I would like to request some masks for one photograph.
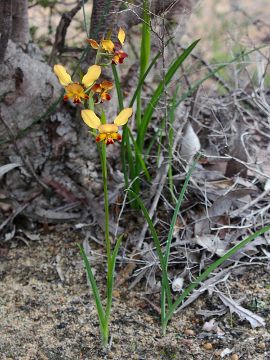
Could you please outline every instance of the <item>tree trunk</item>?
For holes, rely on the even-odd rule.
[[[0,41],[0,63],[2,63],[3,62],[7,46],[10,36],[12,28],[12,0],[8,0],[6,1],[2,1],[0,4],[0,14],[2,14],[2,16],[0,16],[0,36],[1,34]]]
[[[114,0],[110,1],[106,0],[93,0],[93,6],[91,18],[90,31],[90,37],[98,40],[105,36],[107,31],[114,31],[116,27],[118,14],[121,4],[120,0]],[[95,57],[95,52],[90,47],[85,60],[87,65],[92,64]]]
[[[26,44],[29,42],[30,38],[29,30],[28,15],[28,0],[12,0],[12,28],[11,39],[16,43],[21,43]]]

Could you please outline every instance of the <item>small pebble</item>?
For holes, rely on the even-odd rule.
[[[266,349],[266,346],[264,342],[259,342],[257,346],[258,346],[259,349],[264,350]]]
[[[113,290],[113,297],[118,298],[120,298],[121,294],[119,290]]]
[[[203,344],[204,349],[207,350],[212,350],[213,349],[213,345],[210,343],[207,343]]]
[[[194,336],[195,334],[194,330],[190,329],[186,329],[184,332],[185,335],[190,336]]]
[[[231,356],[231,360],[238,360],[239,358],[240,357],[236,354],[232,354]]]

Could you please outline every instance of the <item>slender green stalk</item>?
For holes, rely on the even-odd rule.
[[[133,156],[129,136],[130,138],[130,131],[128,125],[124,125],[123,129],[121,149],[121,158],[123,174],[124,174],[125,186],[126,190],[129,186],[129,179],[135,179],[135,172]],[[123,101],[123,95],[119,78],[116,66],[112,63],[112,69],[116,88],[117,92],[119,108],[120,112],[124,108]],[[135,204],[133,196],[130,200],[133,207]],[[145,163],[143,167],[144,170],[146,168]]]
[[[124,107],[123,102],[123,94],[121,88],[121,86],[117,70],[115,65],[113,64],[111,65],[114,78],[117,94],[118,98],[119,108],[120,112]]]
[[[140,79],[143,77],[148,65],[151,49],[151,41],[150,20],[150,16],[149,12],[148,1],[147,0],[143,0],[143,17],[142,30],[141,43],[140,66]],[[141,122],[141,88],[140,86],[137,96],[136,122],[137,128],[139,129]]]
[[[107,173],[106,146],[103,142],[101,150],[101,157],[102,171],[104,187],[104,198],[105,220],[105,236],[107,259],[107,271],[106,294],[106,306],[104,311],[101,300],[98,288],[92,271],[91,266],[85,253],[83,248],[79,246],[81,255],[83,259],[85,266],[88,278],[90,282],[94,297],[98,314],[99,321],[102,340],[103,345],[108,346],[109,336],[110,314],[111,314],[112,300],[114,280],[114,275],[116,259],[119,249],[123,235],[118,238],[115,247],[111,253],[111,245],[109,235],[109,210],[108,193],[107,184],[108,180]],[[103,112],[101,119],[104,121],[105,116]]]
[[[104,192],[104,200],[105,220],[105,234],[106,250],[108,261],[110,260],[111,254],[111,247],[109,235],[109,210],[108,193],[107,182],[108,178],[107,173],[106,149],[106,147],[105,143],[102,143],[101,154],[102,174],[103,178]]]

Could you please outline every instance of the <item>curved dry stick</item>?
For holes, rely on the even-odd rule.
[[[64,51],[65,44],[65,40],[68,28],[73,18],[82,7],[84,3],[85,3],[89,0],[82,1],[84,0],[81,0],[75,7],[68,12],[62,14],[61,20],[60,21],[57,27],[56,32],[55,39],[51,53],[48,61],[49,65],[52,65],[55,56],[58,52],[61,53]]]

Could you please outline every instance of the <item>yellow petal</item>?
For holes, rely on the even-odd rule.
[[[103,40],[101,41],[102,47],[105,51],[111,52],[109,53],[113,53],[114,49],[114,43],[110,40]]]
[[[101,122],[100,120],[92,110],[83,110],[81,111],[81,115],[82,117],[84,122],[90,127],[94,129],[96,129],[100,126]]]
[[[58,64],[54,66],[54,72],[57,76],[61,85],[66,86],[71,83],[72,83],[71,76],[69,75],[64,67],[64,66]]]
[[[123,45],[125,40],[125,33],[124,31],[120,26],[118,34],[118,38],[121,44]]]
[[[129,118],[132,114],[133,111],[132,108],[126,108],[122,110],[115,119],[114,122],[115,125],[121,126],[126,124]]]
[[[99,47],[99,45],[96,40],[92,39],[87,39],[87,41],[91,46],[93,48],[97,50]]]
[[[89,67],[87,72],[82,79],[82,84],[86,86],[84,87],[88,87],[92,85],[99,77],[101,73],[101,67],[97,65],[93,65]]]

